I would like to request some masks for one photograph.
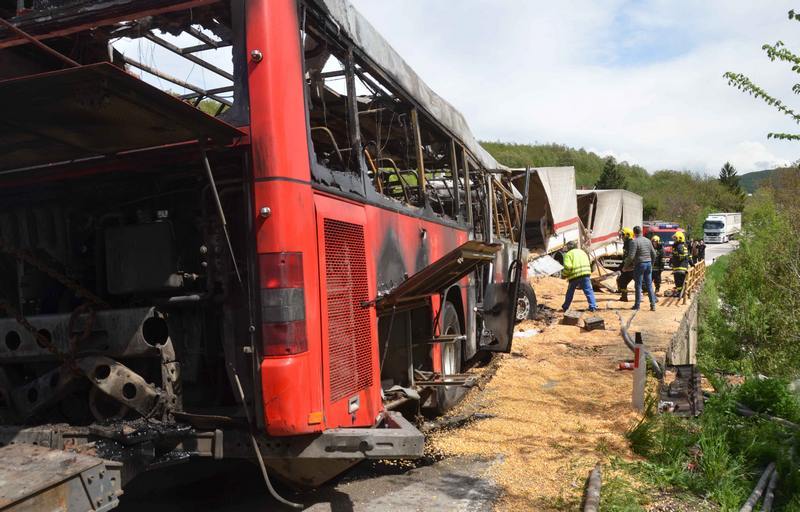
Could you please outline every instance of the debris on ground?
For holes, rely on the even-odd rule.
[[[536,336],[515,336],[512,354],[496,358],[496,373],[481,392],[472,392],[448,417],[469,417],[477,412],[490,415],[479,421],[469,422],[467,427],[447,429],[430,434],[429,449],[442,456],[501,457],[484,475],[504,490],[497,504],[497,510],[573,510],[579,507],[586,476],[598,461],[605,463],[613,456],[634,458],[623,435],[640,417],[631,407],[632,373],[618,371],[619,362],[630,360],[631,354],[620,338],[616,310],[630,308],[629,303],[617,302],[618,294],[596,293],[600,310],[593,314],[603,320],[607,330],[584,331],[582,327],[555,323],[564,315],[554,313],[566,292],[566,281],[545,276],[532,282],[542,307],[538,320],[522,322],[517,331],[541,330]],[[687,307],[674,301],[663,301],[657,312],[642,311],[631,326],[632,331],[644,331],[648,349],[661,358]],[[572,309],[580,312],[589,308],[583,297],[577,297]]]

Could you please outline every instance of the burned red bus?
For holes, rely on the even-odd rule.
[[[520,228],[526,202],[507,174],[476,142],[461,114],[436,95],[345,0],[164,1],[4,0],[0,2],[0,94],[8,105],[0,126],[0,440],[6,465],[48,449],[71,450],[75,477],[107,475],[100,490],[83,486],[90,503],[115,504],[120,486],[142,471],[202,458],[258,458],[264,470],[301,483],[318,484],[364,458],[407,458],[421,455],[422,436],[395,408],[440,411],[452,405],[469,379],[462,372],[478,354],[510,349],[516,299],[526,257]]]

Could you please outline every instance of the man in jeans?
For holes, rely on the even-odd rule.
[[[569,283],[562,310],[566,312],[569,308],[572,302],[576,288],[581,287],[586,297],[589,307],[589,311],[597,311],[597,306],[590,278],[591,272],[591,264],[588,255],[582,250],[578,248],[574,241],[567,244],[568,252],[564,255],[563,262],[563,276]]]
[[[652,262],[657,258],[657,254],[650,240],[642,236],[642,231],[640,226],[635,226],[633,230],[634,234],[634,239],[628,257],[623,264],[628,267],[633,266],[636,297],[634,305],[631,309],[639,310],[642,298],[642,288],[643,280],[647,287],[650,303],[650,307],[651,311],[655,311],[657,300],[653,289],[652,276]]]

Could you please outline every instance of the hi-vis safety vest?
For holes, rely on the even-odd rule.
[[[673,252],[670,263],[673,271],[688,271],[689,259],[689,253],[685,243],[682,243],[676,243],[673,248]]]
[[[563,275],[565,279],[570,280],[589,275],[591,274],[591,265],[588,255],[582,250],[577,248],[565,253],[563,260]]]

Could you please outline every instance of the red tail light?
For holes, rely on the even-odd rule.
[[[262,343],[264,356],[283,356],[305,352],[308,348],[306,332],[302,257],[302,253],[270,253],[259,255],[262,319]]]

